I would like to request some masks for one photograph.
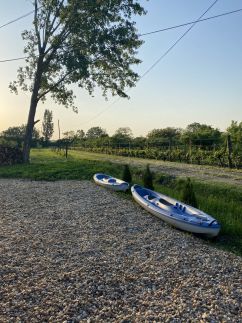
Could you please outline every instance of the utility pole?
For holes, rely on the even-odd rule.
[[[59,118],[58,120],[58,127],[59,139],[60,141],[60,129]]]

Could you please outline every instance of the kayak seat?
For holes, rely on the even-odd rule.
[[[159,201],[161,203],[167,206],[173,206],[173,204],[168,201],[164,199],[160,198]]]
[[[108,183],[116,183],[116,179],[112,178],[108,180]]]
[[[150,202],[152,200],[157,198],[155,197],[157,196],[152,195],[148,195],[147,198]]]

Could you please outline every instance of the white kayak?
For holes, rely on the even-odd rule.
[[[211,216],[202,211],[191,206],[185,204],[177,200],[162,194],[143,187],[136,184],[131,187],[131,190],[134,200],[138,203],[145,209],[152,214],[158,217],[169,224],[180,229],[190,232],[195,233],[203,234],[210,237],[214,237],[217,236],[220,230],[220,224]]]
[[[94,175],[93,178],[96,184],[100,185],[104,187],[109,188],[116,191],[126,191],[129,187],[129,183],[128,183],[124,181],[102,173],[98,173]]]

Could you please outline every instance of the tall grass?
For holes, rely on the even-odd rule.
[[[202,183],[197,181],[193,181],[194,192],[195,192],[199,209],[201,209],[216,218],[221,224],[221,233],[224,234],[239,236],[242,238],[242,188],[236,188],[236,189],[232,186],[220,184]],[[180,180],[175,180],[171,183],[167,183],[166,185],[156,184],[157,191],[161,191],[166,194],[182,200],[182,191],[179,184]]]
[[[242,188],[233,186],[231,185],[208,183],[196,181],[192,181],[198,204],[198,208],[209,214],[218,220],[221,225],[221,231],[219,237],[212,243],[230,250],[238,254],[242,255]],[[182,189],[185,179],[178,179],[168,175],[155,173],[154,189],[159,192],[179,200],[182,200]],[[142,184],[142,180],[140,178],[140,170],[136,169],[132,169],[135,174],[133,181]]]

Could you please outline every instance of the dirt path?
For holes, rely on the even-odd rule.
[[[125,157],[121,156],[114,156],[102,154],[91,153],[81,152],[82,156],[88,156],[94,159],[106,161],[110,161],[123,164],[127,163],[133,165],[143,168],[148,163],[153,171],[171,175],[181,177],[191,177],[200,180],[210,182],[217,182],[234,185],[238,185],[242,187],[242,170],[232,170],[225,168],[214,167],[210,166],[189,164],[173,162],[168,162],[153,160],[134,158]]]

